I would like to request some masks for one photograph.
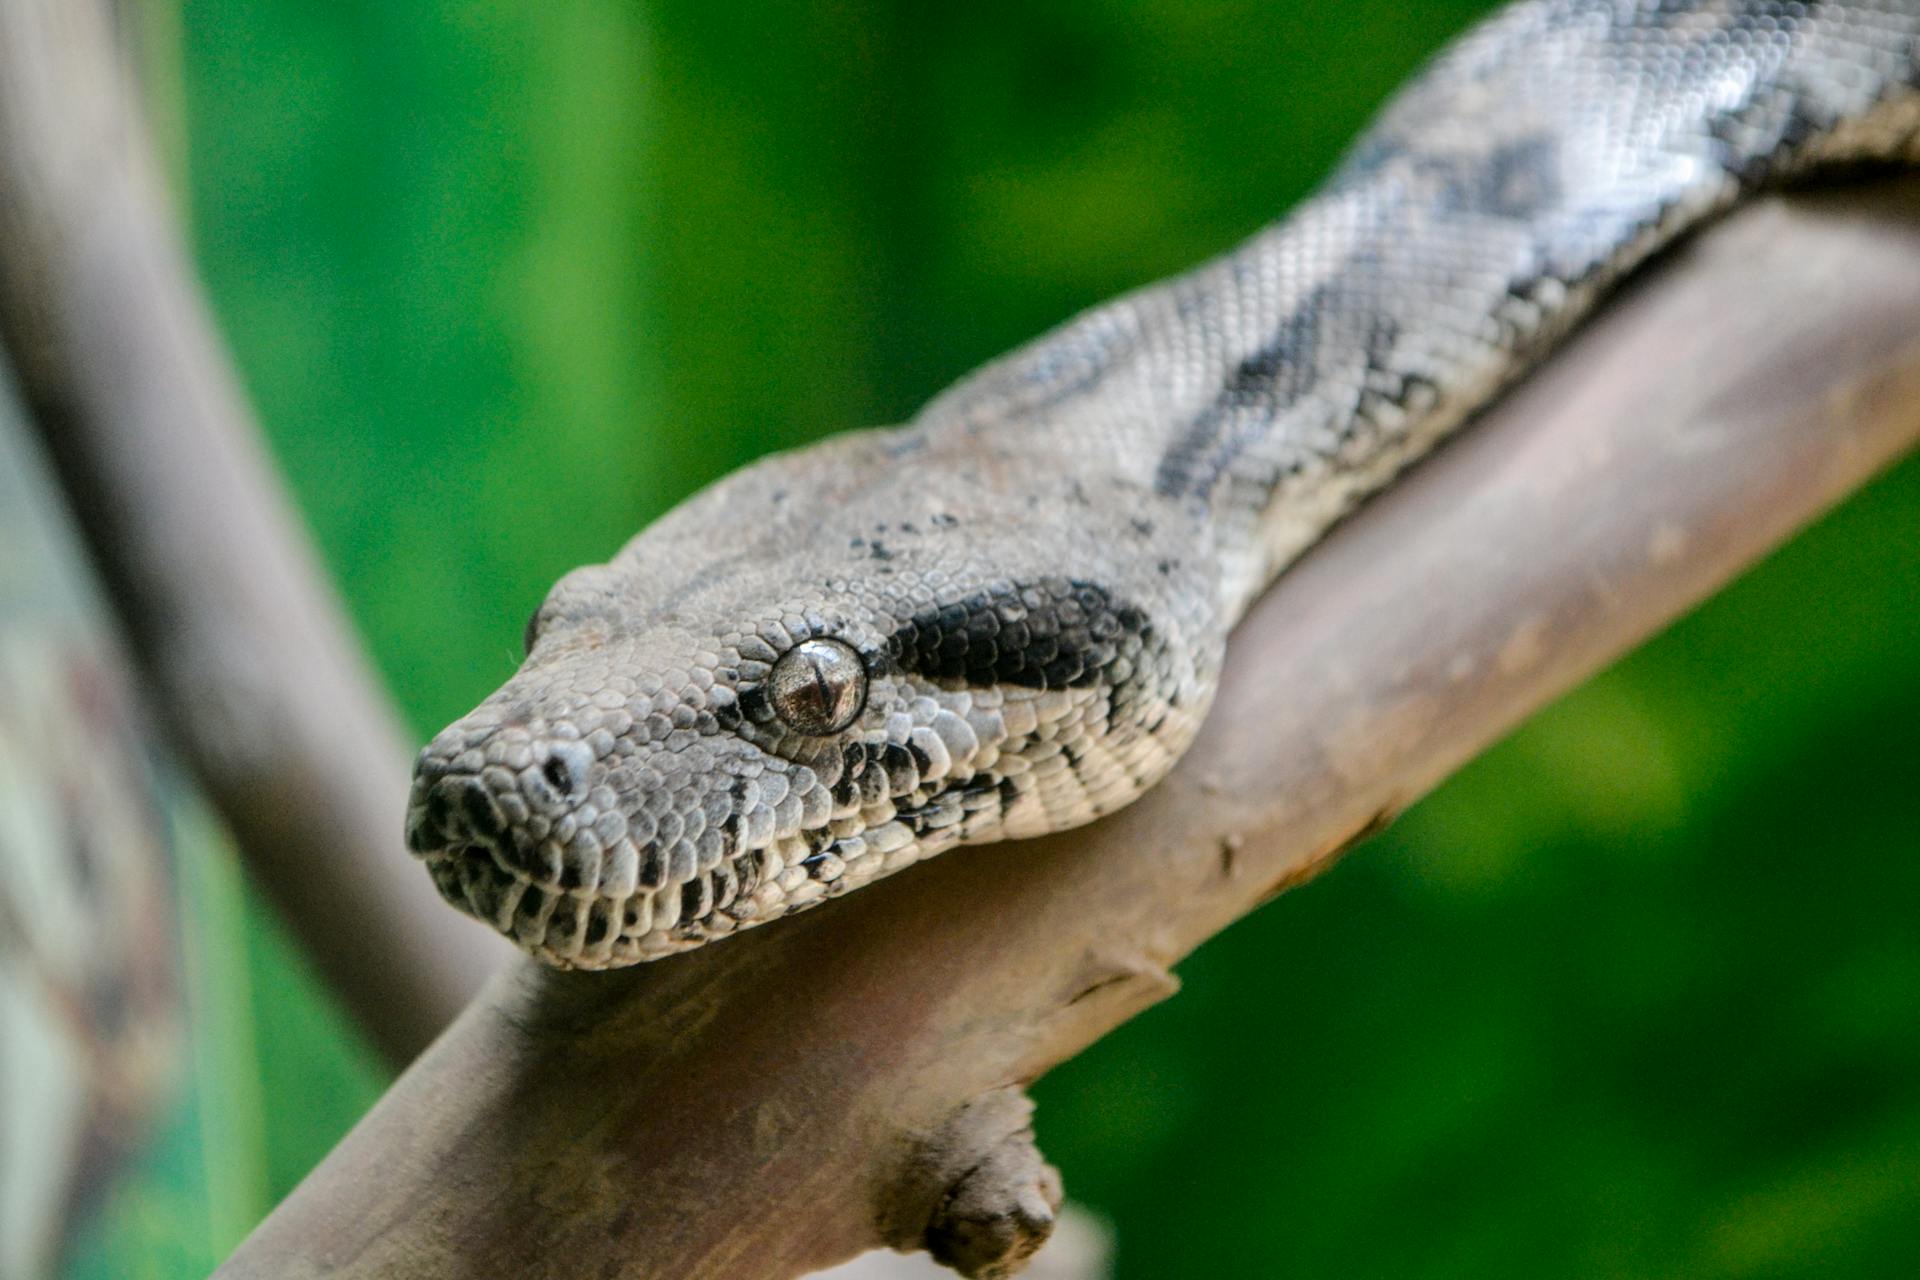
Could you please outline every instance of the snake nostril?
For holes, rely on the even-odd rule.
[[[566,800],[571,800],[584,791],[593,755],[583,744],[571,741],[557,741],[548,746],[546,758],[541,765],[541,776],[558,796]]]

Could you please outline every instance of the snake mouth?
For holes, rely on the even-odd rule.
[[[613,968],[682,951],[841,894],[954,844],[996,832],[1023,787],[1020,780],[954,770],[953,760],[973,755],[974,730],[929,698],[916,711],[933,725],[888,725],[887,738],[838,742],[797,759],[735,737],[684,740],[677,751],[566,723],[566,732],[482,713],[443,732],[418,758],[408,814],[407,841],[445,900],[551,966]]]
[[[505,863],[497,846],[464,843],[427,856],[427,869],[442,897],[462,912],[493,927],[521,949],[552,966],[598,968],[630,963],[686,949],[708,936],[694,921],[683,927],[678,914],[689,907],[700,908],[700,894],[713,892],[711,879],[702,891],[676,885],[663,892],[639,889],[624,896],[606,896],[597,887],[573,888],[537,880],[524,870]]]
[[[521,950],[555,967],[593,969],[623,966],[684,951],[850,890],[954,842],[960,830],[925,806],[893,805],[827,819],[819,826],[769,832],[742,848],[737,825],[723,822],[720,853],[711,866],[675,866],[657,841],[599,840],[590,810],[577,809],[530,824],[511,822],[480,777],[466,773],[430,771],[417,778],[408,823],[407,842],[448,904],[502,933]]]
[[[493,927],[528,954],[558,967],[604,968],[670,954],[731,931],[776,905],[765,892],[765,872],[782,870],[778,857],[761,850],[736,851],[727,839],[710,869],[678,865],[656,841],[637,841],[626,833],[624,817],[608,823],[592,801],[531,815],[503,812],[517,797],[499,797],[478,775],[424,767],[416,779],[407,828],[408,847],[423,863],[442,897],[460,911]]]
[[[944,839],[918,840],[903,823],[891,822],[861,833],[830,839],[819,831],[781,840],[765,849],[753,850],[686,881],[611,897],[594,886],[574,887],[537,879],[505,861],[498,846],[477,843],[455,844],[423,855],[427,870],[441,896],[455,908],[495,929],[527,953],[555,967],[595,969],[621,966],[681,952],[842,893],[950,843]]]

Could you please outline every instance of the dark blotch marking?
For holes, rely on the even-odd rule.
[[[481,785],[474,781],[462,788],[461,799],[462,810],[474,832],[489,842],[497,842],[504,833],[500,816]]]
[[[1325,361],[1348,373],[1356,351],[1365,361],[1361,382],[1372,372],[1392,373],[1391,355],[1400,333],[1397,322],[1336,282],[1317,287],[1280,325],[1276,334],[1240,361],[1213,400],[1182,429],[1160,459],[1155,472],[1154,491],[1162,497],[1208,496],[1242,456],[1270,434],[1281,415],[1319,386]],[[1365,259],[1356,255],[1352,265],[1358,272]]]
[[[709,882],[705,876],[697,876],[681,886],[681,905],[680,922],[684,924],[704,918],[708,912],[711,900]]]
[[[859,790],[858,782],[866,767],[866,745],[855,740],[842,745],[842,771],[829,790],[836,806],[843,806],[852,802]],[[807,832],[810,848],[817,852],[817,847],[810,843],[815,832]]]
[[[757,684],[737,691],[738,714],[753,722],[763,724],[773,720],[776,716],[764,686]]]
[[[526,831],[515,828],[497,846],[506,864],[531,877],[543,874],[539,856],[539,843]]]
[[[764,868],[765,854],[760,850],[752,850],[741,855],[733,864],[733,873],[737,880],[737,897],[743,898],[750,894],[759,886]]]
[[[450,814],[450,803],[444,785],[435,785],[428,793],[425,809],[426,822],[437,841],[444,840]]]
[[[978,777],[929,798],[919,805],[897,807],[894,819],[904,824],[917,836],[926,834],[930,829],[955,825],[966,816],[982,811],[983,807],[972,802],[983,796],[992,795],[999,810],[1003,815],[1020,794],[1016,779],[987,776]],[[948,821],[936,822],[936,817],[946,817]]]
[[[896,796],[908,794],[918,785],[919,774],[912,753],[905,746],[889,743],[881,749],[880,764],[886,776],[889,795]]]
[[[737,883],[730,869],[723,864],[711,873],[713,904],[714,912],[723,912],[734,902],[737,891]]]
[[[1324,285],[1312,292],[1281,324],[1277,333],[1240,361],[1215,397],[1176,437],[1155,468],[1154,492],[1165,497],[1209,493],[1214,482],[1249,444],[1265,432],[1280,409],[1312,388],[1318,378],[1317,359],[1327,312],[1334,304],[1334,286]]]
[[[1547,135],[1535,135],[1511,142],[1472,168],[1470,179],[1448,189],[1459,202],[1459,210],[1521,220],[1530,219],[1559,202],[1562,192],[1558,170],[1558,143]]]
[[[1146,613],[1096,584],[1074,579],[1053,578],[1002,585],[924,610],[896,629],[885,642],[885,653],[897,669],[935,679],[957,680],[978,686],[1008,684],[1033,688],[1066,688],[1091,686],[1118,657],[1157,643]]]
[[[651,890],[657,890],[664,885],[667,873],[667,858],[665,853],[656,842],[649,842],[640,849],[640,865],[638,883],[640,887]]]

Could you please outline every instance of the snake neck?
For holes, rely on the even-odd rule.
[[[1617,3],[1612,0],[1553,0],[1512,6],[1453,46],[1393,100],[1319,194],[1236,250],[1185,275],[1096,308],[954,386],[919,417],[923,430],[1044,457],[1079,482],[1115,485],[1146,507],[1204,524],[1221,615],[1230,622],[1293,559],[1367,495],[1383,486],[1542,357],[1628,270],[1755,189],[1835,167],[1915,156],[1920,5],[1908,0],[1867,3]]]

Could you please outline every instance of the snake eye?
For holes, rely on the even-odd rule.
[[[539,634],[540,608],[536,608],[532,615],[528,618],[523,635],[523,653],[529,655]]]
[[[835,733],[851,724],[865,706],[868,679],[861,658],[849,645],[837,640],[816,638],[801,642],[777,660],[767,681],[770,702],[780,719],[799,733],[817,736]]]

